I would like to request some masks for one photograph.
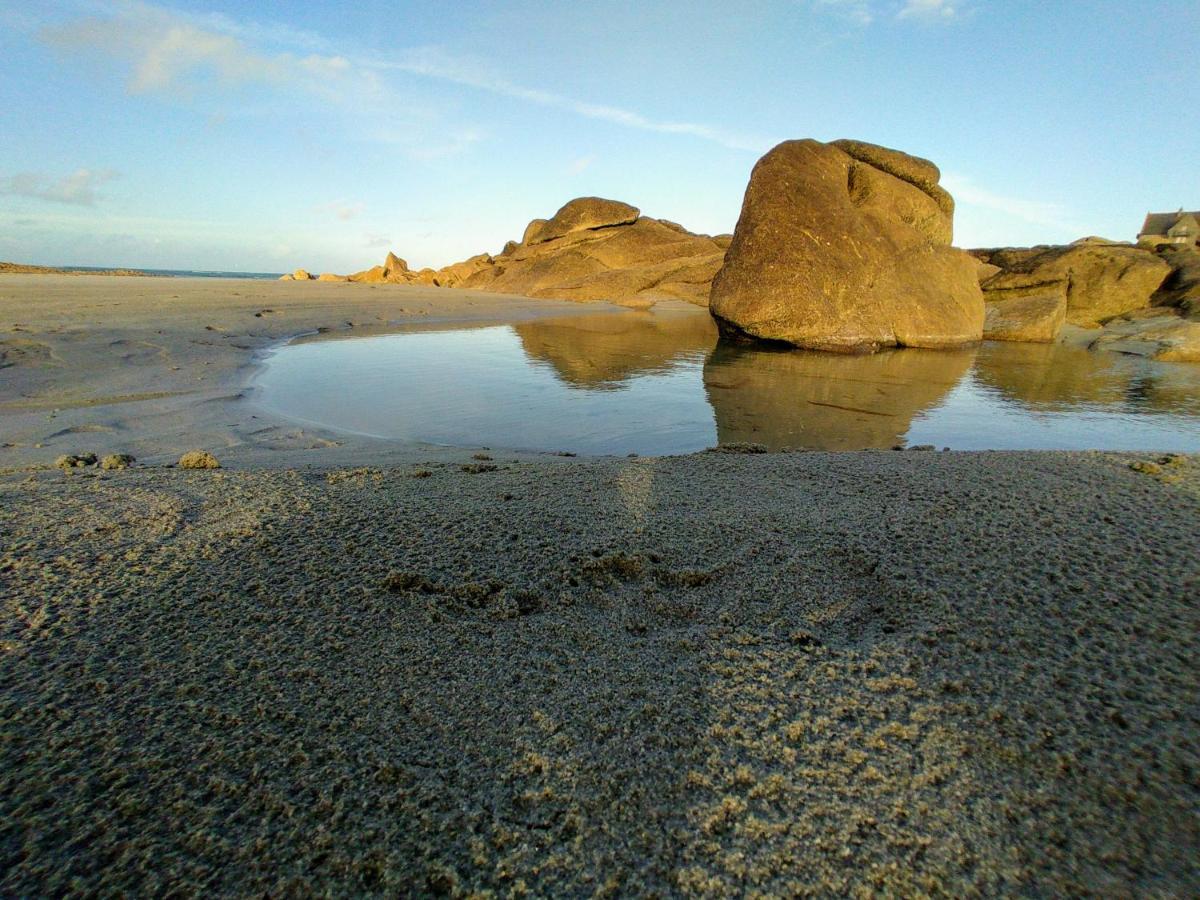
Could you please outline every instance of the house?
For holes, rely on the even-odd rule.
[[[1150,248],[1166,245],[1178,245],[1193,246],[1200,243],[1200,211],[1185,212],[1181,209],[1173,213],[1148,213],[1138,237],[1138,245]]]

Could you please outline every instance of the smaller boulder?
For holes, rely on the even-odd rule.
[[[313,276],[304,269],[297,269],[292,274],[293,280],[302,281],[312,280]]]
[[[543,243],[576,232],[606,227],[631,224],[637,220],[640,212],[637,208],[623,202],[594,197],[584,197],[571,200],[566,204],[532,236],[528,237],[525,243],[534,244]]]
[[[184,453],[179,459],[178,464],[180,468],[189,469],[215,469],[220,468],[220,464],[214,455],[207,451],[203,450],[194,450]]]
[[[323,273],[317,277],[316,281],[327,282],[342,282],[349,281],[349,277],[335,274],[333,273]]]
[[[101,469],[108,470],[116,470],[129,468],[136,462],[135,457],[129,454],[122,453],[105,455],[99,463]]]
[[[1042,292],[1019,297],[985,302],[984,340],[1037,342],[1042,343],[1053,342],[1058,336],[1066,319],[1067,301],[1065,289],[1050,287]]]

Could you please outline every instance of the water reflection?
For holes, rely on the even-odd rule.
[[[694,309],[665,308],[534,320],[513,326],[526,354],[533,359],[547,362],[567,385],[589,389],[617,389],[632,377],[669,371],[682,363],[701,359],[717,341],[717,331],[710,315],[697,315]]]
[[[775,450],[786,447],[838,450],[891,447],[903,441],[915,416],[941,402],[970,368],[975,350],[904,350],[865,355],[848,355],[801,351],[764,351],[721,343],[711,352],[703,368],[704,387],[715,414],[720,442],[754,442]]]
[[[433,443],[601,453],[687,453],[716,443],[755,442],[771,448],[856,449],[922,443],[965,449],[1019,448],[1200,450],[1200,365],[1151,361],[1073,346],[995,343],[968,350],[902,350],[863,356],[755,349],[718,343],[710,317],[701,309],[660,307],[647,311],[600,312],[482,327],[434,331],[424,328],[354,340],[318,340],[286,346],[269,359],[257,380],[260,403],[282,415],[342,430]]]
[[[1190,364],[1156,362],[1145,358],[1110,352],[1093,352],[1085,346],[1062,344],[986,343],[980,347],[975,364],[975,375],[979,382],[1000,392],[1004,397],[1034,410],[1049,411],[1108,407],[1137,411],[1200,415],[1200,367]]]

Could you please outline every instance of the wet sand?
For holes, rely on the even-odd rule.
[[[1200,618],[1199,459],[1146,454],[857,452],[586,460],[396,445],[326,436],[280,423],[257,425],[240,393],[255,352],[281,336],[347,320],[381,325],[411,315],[486,320],[587,307],[399,288],[368,295],[361,285],[153,283],[190,300],[186,308],[129,297],[124,279],[105,279],[101,294],[19,285],[17,276],[0,279],[2,370],[0,486],[0,894],[87,892],[578,895],[1150,894],[1187,897],[1200,891]],[[114,472],[33,468],[74,449],[134,451],[147,465]],[[228,469],[189,472],[155,465],[197,445],[215,450]]]

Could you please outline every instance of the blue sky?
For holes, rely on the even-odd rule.
[[[374,2],[124,2],[113,0],[0,0],[0,259],[39,263],[278,271],[294,268],[344,272],[367,268],[392,249],[415,265],[443,265],[519,237],[528,219],[547,216],[571,197],[593,194],[623,200],[700,232],[732,231],[753,162],[780,139],[855,137],[935,160],[958,203],[956,243],[965,247],[1068,241],[1089,233],[1132,240],[1146,211],[1200,207],[1200,104],[1195,103],[1195,60],[1200,38],[1200,3],[1000,0],[780,0],[776,2]]]

